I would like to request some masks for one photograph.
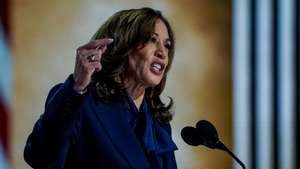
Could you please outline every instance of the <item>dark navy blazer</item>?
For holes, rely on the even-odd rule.
[[[45,106],[45,112],[36,123],[31,134],[28,138],[25,148],[24,155],[25,160],[29,165],[35,169],[129,169],[150,169],[150,164],[135,134],[130,127],[124,113],[124,106],[123,102],[106,103],[99,101],[93,96],[92,92],[88,92],[83,95],[77,94],[72,88],[74,82],[71,76],[62,84],[60,84],[51,89],[48,95]],[[163,156],[164,168],[169,169],[177,169],[174,152],[170,151]],[[160,126],[171,136],[171,129],[168,123]]]

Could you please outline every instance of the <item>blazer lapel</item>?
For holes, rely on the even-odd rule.
[[[117,147],[125,159],[129,162],[130,166],[134,169],[149,169],[150,167],[142,148],[139,143],[134,134],[130,128],[125,115],[126,110],[122,103],[118,102],[119,103],[106,103],[91,101],[95,113],[98,119],[103,125],[115,146]],[[95,99],[89,98],[93,100]]]

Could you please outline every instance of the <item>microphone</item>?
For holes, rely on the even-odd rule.
[[[219,139],[218,133],[215,127],[209,121],[203,120],[197,121],[196,128],[190,126],[184,127],[181,131],[181,136],[184,141],[188,144],[194,146],[203,145],[210,148],[215,149],[219,149],[225,151],[229,154],[241,165],[243,169],[247,169],[246,168],[242,161],[241,161],[224,145]]]

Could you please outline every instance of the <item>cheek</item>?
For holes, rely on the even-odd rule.
[[[132,72],[133,73],[137,74],[142,75],[146,73],[150,66],[152,57],[154,56],[153,51],[153,50],[149,44],[144,47],[145,48],[138,49],[132,52],[132,55],[129,56],[129,65]]]
[[[139,69],[144,67],[146,68],[151,62],[151,54],[150,56],[149,52],[143,50],[141,51],[136,53],[136,54],[132,61]]]
[[[132,56],[129,60],[129,69],[131,73],[136,74],[141,74],[143,72],[146,65],[145,62],[146,61],[139,56],[141,55],[136,55]]]
[[[169,66],[169,55],[166,59],[166,66]]]

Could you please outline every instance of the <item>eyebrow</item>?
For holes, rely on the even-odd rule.
[[[165,41],[169,43],[172,43],[170,39],[171,38],[167,38]],[[154,31],[154,35],[158,36],[159,38],[159,34],[155,32]]]

